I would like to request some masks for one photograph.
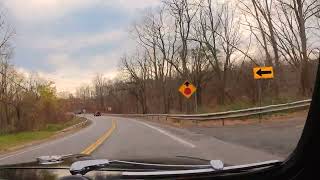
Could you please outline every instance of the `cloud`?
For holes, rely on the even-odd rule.
[[[27,77],[31,74],[35,72],[42,78],[51,81],[55,82],[55,85],[59,93],[65,91],[75,93],[76,89],[83,84],[90,84],[92,80],[98,73],[103,75],[108,79],[112,79],[116,77],[118,72],[118,60],[122,53],[122,49],[118,49],[111,52],[107,52],[88,56],[81,56],[69,54],[64,52],[50,53],[46,58],[41,60],[51,67],[52,71],[47,71],[44,69],[37,69],[36,71],[32,71],[26,68],[19,66],[17,67],[18,71],[23,74]]]
[[[34,71],[38,72],[39,76],[55,82],[58,91],[67,91],[74,92],[77,87],[84,83],[90,83],[94,76],[98,73],[104,74],[108,78],[112,78],[116,76],[118,64],[121,55],[125,52],[132,51],[135,47],[134,43],[129,39],[126,31],[132,17],[136,17],[138,11],[145,8],[158,5],[161,0],[30,0],[26,1],[16,0],[4,0],[0,2],[4,4],[14,22],[17,32],[15,39],[16,50],[16,54],[13,60],[17,65],[19,71],[27,75]]]
[[[113,30],[115,31],[96,33],[87,33],[79,35],[75,35],[63,38],[48,37],[44,37],[36,39],[30,43],[30,41],[24,41],[26,42],[25,46],[32,46],[32,48],[41,49],[61,51],[74,51],[83,48],[87,47],[87,48],[95,46],[99,46],[108,44],[110,45],[117,42],[121,41],[125,39],[127,35],[124,31],[118,30]]]
[[[161,1],[159,0],[108,0],[110,1],[105,1],[105,5],[115,7],[121,7],[127,9],[143,9],[147,7],[155,6],[159,5]]]
[[[67,38],[59,38],[47,37],[33,40],[35,41],[30,41],[24,40],[25,44],[23,46],[42,52],[47,52],[48,54],[44,58],[33,61],[34,67],[39,67],[41,63],[43,63],[50,67],[50,71],[40,68],[36,70],[41,77],[51,81],[54,81],[58,91],[68,91],[74,93],[76,88],[85,83],[89,84],[97,73],[102,74],[107,78],[111,79],[116,77],[120,57],[125,51],[129,51],[133,46],[133,42],[127,40],[127,34],[123,31],[116,31],[96,33],[85,33],[71,36]],[[91,52],[97,47],[107,45],[111,45],[111,49],[100,52],[96,54]],[[21,67],[18,68],[27,75],[28,70]],[[117,42],[120,42],[117,48]]]
[[[16,18],[20,20],[27,21],[33,21],[46,20],[46,21],[50,20],[54,18],[60,17],[75,10],[77,10],[83,8],[89,7],[95,3],[99,1],[97,0],[30,0],[26,1],[16,0],[5,0],[3,3]]]
[[[88,63],[85,64],[86,68],[83,68],[82,65],[72,60],[75,57],[72,57],[67,54],[54,54],[49,56],[46,61],[52,66],[56,69],[52,72],[38,71],[39,76],[41,77],[55,82],[56,87],[59,92],[64,91],[68,91],[74,93],[76,89],[80,86],[85,83],[89,84],[95,76],[97,74],[103,74],[106,78],[111,79],[117,76],[117,67],[112,63],[114,63],[113,59],[118,58],[118,52],[113,52],[115,53],[101,54],[97,55],[93,57],[89,57],[83,58],[81,60]],[[27,70],[20,70],[23,72],[27,72]],[[18,69],[23,69],[22,67]]]
[[[114,8],[130,10],[141,9],[152,6],[157,5],[161,0],[109,0],[105,1],[103,0],[30,0],[26,1],[16,0],[4,0],[3,3],[9,10],[18,20],[30,22],[31,21],[49,21],[66,15],[75,11],[96,6],[105,6],[107,10],[107,8]]]

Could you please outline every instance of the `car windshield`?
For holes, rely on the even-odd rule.
[[[101,159],[160,164],[191,165],[208,165],[212,162],[222,162],[225,166],[238,165],[276,160],[285,160],[294,150],[300,138],[306,119],[313,92],[320,55],[320,4],[318,0],[267,0],[263,1],[249,0],[112,0],[105,1],[93,0],[70,1],[58,0],[36,0],[25,2],[17,0],[0,0],[0,165],[8,165],[34,162],[42,156],[83,154],[95,159]]]

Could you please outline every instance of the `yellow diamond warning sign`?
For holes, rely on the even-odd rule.
[[[253,71],[254,79],[269,79],[274,78],[274,74],[273,67],[257,67],[253,68]]]
[[[196,92],[196,87],[188,81],[187,81],[185,82],[184,83],[184,84],[180,86],[179,91],[180,92],[187,98],[190,98],[192,95],[193,94]]]

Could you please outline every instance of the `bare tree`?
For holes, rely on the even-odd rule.
[[[307,87],[306,83],[309,76],[315,72],[315,58],[320,48],[315,37],[319,35],[319,18],[315,18],[319,11],[319,7],[315,0],[300,1],[296,0],[239,0],[240,7],[232,2],[220,3],[209,0],[164,0],[159,9],[153,9],[146,13],[144,17],[133,26],[131,33],[135,39],[137,44],[136,54],[124,55],[121,59],[121,74],[117,81],[105,81],[101,83],[94,83],[93,87],[97,101],[93,103],[103,107],[112,106],[115,112],[124,113],[147,113],[191,112],[191,105],[195,105],[195,98],[199,106],[203,105],[203,109],[210,108],[223,107],[230,102],[233,103],[244,102],[254,106],[258,98],[258,86],[252,75],[252,67],[259,65],[275,66],[276,80],[265,81],[263,88],[272,102],[283,102],[283,93],[278,92],[282,90],[298,99],[295,90],[296,86]],[[186,100],[176,91],[185,79],[191,80],[197,87],[197,97]],[[296,75],[288,72],[298,71],[301,83],[296,80]],[[309,92],[313,89],[305,88],[304,92]],[[93,102],[94,98],[89,98],[88,102]],[[302,62],[307,59],[307,66]],[[277,83],[281,82],[281,86]]]
[[[149,66],[145,56],[136,55],[138,56],[136,57],[132,57],[130,58],[126,56],[122,57],[122,67],[123,72],[129,75],[129,80],[128,84],[130,89],[130,92],[136,97],[138,101],[141,106],[142,112],[144,114],[148,112],[147,101],[147,92],[146,82],[150,77],[150,75]]]
[[[6,16],[4,12],[0,12],[0,111],[1,109],[0,118],[0,126],[4,125],[8,125],[10,123],[9,120],[10,111],[9,106],[12,106],[12,104],[9,100],[9,93],[10,84],[8,81],[8,76],[10,76],[10,72],[11,68],[9,64],[9,58],[10,60],[12,54],[11,41],[13,37],[14,33],[13,29],[9,24],[7,20]]]
[[[300,74],[300,82],[301,86],[300,90],[303,95],[309,95],[312,91],[312,87],[310,79],[310,64],[309,62],[311,53],[313,48],[309,46],[310,44],[310,37],[308,37],[309,25],[312,24],[312,21],[319,12],[320,11],[318,1],[316,0],[292,0],[288,1],[282,0],[278,0],[279,3],[277,11],[279,22],[277,34],[280,40],[279,44],[282,49],[284,57],[287,61],[291,61],[291,65],[292,64],[299,68]]]
[[[275,95],[279,97],[279,86],[281,75],[280,58],[278,45],[277,38],[274,25],[275,21],[273,17],[275,6],[275,2],[272,0],[265,0],[261,1],[253,0],[248,1],[239,1],[243,7],[241,8],[243,13],[246,20],[245,26],[248,26],[251,33],[253,34],[257,41],[263,49],[266,57],[265,65],[270,66],[274,66],[275,71],[276,75],[273,83],[273,87]],[[273,58],[272,56],[273,53]]]
[[[96,100],[99,105],[99,109],[102,110],[106,109],[105,108],[105,100],[104,102],[105,93],[104,88],[106,83],[106,79],[104,78],[102,74],[97,74],[93,81],[95,92],[95,96]]]
[[[160,9],[157,13],[149,13],[145,18],[144,16],[143,22],[134,26],[134,35],[136,35],[138,43],[143,48],[147,58],[148,63],[152,76],[155,80],[152,88],[154,93],[161,93],[159,94],[155,94],[153,99],[160,99],[157,97],[162,97],[163,111],[165,113],[167,113],[170,105],[170,88],[166,88],[168,79],[172,74],[172,67],[173,63],[170,63],[174,57],[176,52],[175,46],[176,44],[176,33],[171,33],[171,27],[164,22],[164,10]]]
[[[234,7],[230,9],[228,4],[218,5],[214,8],[211,0],[207,0],[206,4],[200,12],[199,18],[200,24],[199,28],[196,28],[197,35],[195,41],[199,42],[216,75],[218,80],[217,86],[220,93],[218,99],[219,104],[225,104],[225,97],[229,71],[232,65],[232,56],[238,49],[240,37],[240,32],[239,19],[236,19],[235,9]],[[216,11],[212,10],[216,8]]]
[[[0,14],[0,55],[1,57],[6,56],[11,56],[12,52],[11,42],[15,33],[14,29],[13,28],[9,23],[7,20],[6,14],[5,13],[1,11]]]
[[[191,72],[192,80],[197,88],[196,96],[196,100],[197,106],[202,106],[202,95],[203,86],[208,83],[208,82],[213,76],[212,77],[212,72],[210,68],[210,64],[208,59],[207,59],[202,47],[201,42],[199,46],[191,50],[191,58],[193,59],[191,67],[192,67]]]
[[[240,27],[239,25],[240,19],[236,19],[235,14],[236,9],[229,9],[229,5],[225,4],[222,8],[223,9],[222,14],[219,18],[221,26],[221,34],[219,34],[220,38],[220,42],[222,49],[224,57],[223,70],[223,75],[221,79],[220,80],[221,93],[220,103],[223,104],[225,103],[225,99],[226,89],[228,79],[229,71],[232,65],[232,55],[237,51],[235,47],[239,46],[240,36]],[[233,61],[235,60],[234,58]]]
[[[189,77],[189,71],[187,66],[188,62],[188,58],[189,38],[191,33],[192,23],[198,11],[200,6],[196,4],[189,2],[189,0],[167,0],[169,1],[165,1],[165,3],[171,16],[173,17],[176,25],[176,30],[178,34],[178,38],[181,44],[179,48],[179,55],[181,63],[181,66],[182,70],[179,70],[179,66],[175,65],[176,70],[180,73],[182,77],[187,78]],[[199,5],[201,2],[200,0]]]

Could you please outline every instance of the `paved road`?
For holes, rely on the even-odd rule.
[[[14,153],[0,156],[0,164],[8,164],[32,161],[38,156],[47,155],[79,153],[81,152],[106,133],[112,126],[112,119],[117,123],[116,129],[106,141],[91,154],[96,158],[102,158],[122,160],[128,160],[148,162],[169,163],[182,163],[191,162],[191,158],[179,157],[182,156],[195,157],[208,160],[215,159],[219,159],[223,161],[227,164],[239,164],[278,159],[282,159],[281,157],[251,148],[220,140],[211,136],[195,133],[186,129],[166,128],[158,124],[152,123],[148,123],[127,118],[111,117],[104,116],[100,117],[94,117],[89,115],[85,116],[93,122],[90,126],[74,134],[34,147],[27,148]],[[202,161],[196,161],[192,160],[193,163],[205,163]]]
[[[27,162],[34,161],[36,157],[47,155],[68,154],[79,153],[99,138],[107,129],[111,127],[112,122],[107,120],[107,122],[104,117],[98,117],[93,120],[91,125],[74,134],[70,134],[65,137],[42,144],[38,146],[27,148],[9,155],[0,156],[0,164],[8,164],[20,162]]]
[[[217,138],[224,141],[249,147],[260,150],[283,157],[288,157],[293,151],[296,146],[297,145],[302,133],[306,118],[306,115],[300,115],[302,116],[287,119],[287,120],[278,122],[278,121],[265,122],[261,124],[257,124],[237,125],[221,127],[201,128],[195,127],[187,129],[193,132],[198,133]]]

